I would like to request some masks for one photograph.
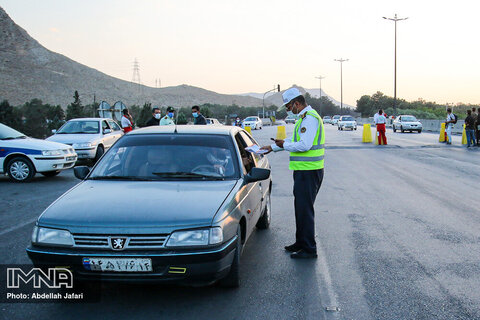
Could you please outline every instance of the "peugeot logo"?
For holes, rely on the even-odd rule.
[[[127,240],[127,238],[112,238],[114,237],[110,238],[110,244],[113,250],[123,250],[125,247]]]

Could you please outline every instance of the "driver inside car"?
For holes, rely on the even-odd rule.
[[[232,174],[234,170],[233,163],[230,154],[229,150],[218,148],[210,148],[209,153],[207,153],[207,159],[212,166],[214,167],[216,172],[223,176],[227,176]]]
[[[144,165],[140,170],[139,175],[142,176],[155,176],[155,173],[171,173],[178,172],[179,168],[177,164],[171,151],[162,150],[159,148],[152,148],[147,151],[147,161]]]

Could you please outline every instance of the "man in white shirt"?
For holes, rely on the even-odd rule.
[[[387,141],[385,133],[386,131],[386,126],[385,128],[386,122],[386,118],[383,114],[383,110],[381,108],[375,116],[374,119],[376,126],[377,130],[377,134],[378,144],[381,145],[383,140],[383,145],[387,145]]]
[[[127,133],[133,129],[133,120],[130,114],[128,109],[124,109],[123,111],[122,109],[123,115],[121,121],[122,128],[125,134],[126,133]]]
[[[453,113],[452,112],[451,108],[447,108],[447,116],[445,124],[446,126],[447,140],[447,144],[451,144],[452,140],[451,134],[452,132],[453,126],[455,122],[455,117]]]

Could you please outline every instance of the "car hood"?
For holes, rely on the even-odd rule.
[[[86,180],[67,192],[42,213],[38,221],[39,226],[48,226],[64,228],[74,232],[93,232],[94,229],[104,231],[113,228],[124,228],[130,230],[152,228],[160,229],[175,226],[210,226],[214,216],[237,182],[236,180],[222,181],[110,181]]]
[[[83,143],[92,142],[95,140],[100,138],[102,136],[99,134],[54,134],[45,140],[58,142],[68,144],[79,143]]]
[[[11,147],[23,149],[42,150],[51,150],[66,149],[71,148],[70,146],[62,143],[55,142],[38,139],[32,138],[26,138],[24,139],[0,140],[0,144],[4,147]]]

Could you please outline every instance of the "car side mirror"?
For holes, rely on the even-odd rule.
[[[90,171],[89,167],[85,166],[76,166],[78,167],[74,167],[74,173],[75,177],[81,180],[84,180],[86,177],[90,172]]]
[[[55,129],[53,129],[51,130],[52,134],[56,134],[57,130]]]
[[[258,168],[255,167],[251,169],[251,171],[246,175],[245,176],[244,180],[245,184],[247,184],[253,182],[269,179],[271,171],[270,169]]]
[[[103,132],[104,134],[108,134],[112,132],[112,130],[110,129],[104,129]]]

